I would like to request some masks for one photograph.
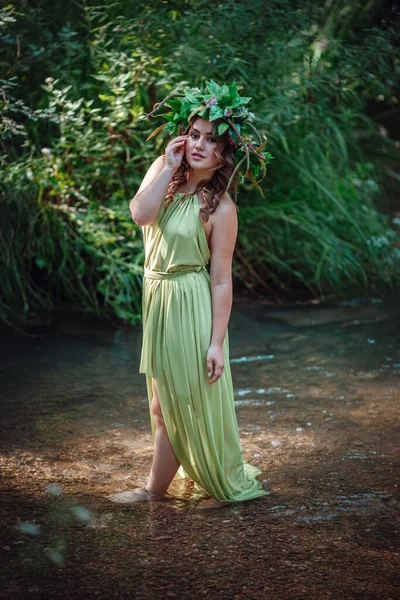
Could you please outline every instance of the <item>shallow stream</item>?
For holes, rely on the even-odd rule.
[[[174,481],[170,489],[175,501],[127,506],[112,504],[105,496],[145,484],[150,467],[153,449],[144,375],[138,373],[142,329],[114,327],[68,316],[58,323],[32,328],[27,336],[3,330],[0,359],[2,410],[0,415],[3,523],[0,550],[3,566],[1,598],[208,598],[245,600],[398,598],[399,589],[399,512],[400,301],[397,294],[388,299],[369,297],[322,307],[272,308],[259,301],[235,299],[229,327],[231,364],[239,428],[245,459],[263,470],[260,478],[271,493],[267,497],[213,511],[197,511],[195,507],[203,491],[191,482]]]

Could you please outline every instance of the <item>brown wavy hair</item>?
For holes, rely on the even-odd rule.
[[[215,172],[211,179],[199,182],[193,195],[200,192],[204,206],[200,210],[199,214],[202,221],[207,222],[210,215],[215,212],[220,202],[222,195],[227,191],[231,191],[234,197],[234,204],[239,211],[236,201],[237,193],[238,177],[236,176],[227,190],[227,186],[235,167],[234,157],[235,147],[228,133],[226,132],[220,136],[217,136],[217,145],[214,151],[219,161],[218,165],[215,168]],[[168,187],[166,196],[164,202],[166,208],[172,201],[179,188],[185,185],[189,177],[190,167],[184,154],[181,164],[174,174]],[[186,129],[180,132],[179,135],[186,135],[198,117],[195,117]],[[218,119],[212,122],[216,126],[225,121]]]

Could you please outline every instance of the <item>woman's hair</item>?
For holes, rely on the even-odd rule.
[[[205,206],[200,209],[200,218],[205,222],[209,220],[209,215],[215,212],[222,196],[227,191],[227,186],[231,176],[235,169],[235,164],[233,156],[235,151],[235,147],[231,141],[230,135],[226,132],[220,136],[217,136],[217,145],[214,151],[219,161],[214,174],[210,180],[200,181],[194,193],[200,192],[203,202]],[[188,179],[190,167],[184,154],[181,164],[174,174],[167,190],[164,205],[167,206],[171,203],[178,189],[184,186]],[[237,180],[236,176],[231,184],[230,188],[236,199]],[[187,134],[197,117],[195,117],[187,128],[182,133]],[[224,121],[216,119],[212,124],[217,127],[219,123]]]

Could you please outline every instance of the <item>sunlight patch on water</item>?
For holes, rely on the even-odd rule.
[[[275,356],[275,355],[270,354],[272,355],[262,355],[243,357],[234,358],[230,359],[230,363],[245,363],[255,361],[266,360],[270,360],[276,357]]]
[[[241,397],[251,394],[266,394],[268,395],[274,392],[278,392],[285,393],[289,392],[289,390],[285,388],[279,387],[270,387],[266,389],[264,388],[249,388],[239,389],[235,390],[234,394]]]
[[[240,408],[244,406],[263,406],[264,402],[259,400],[249,399],[245,400],[235,400],[234,403],[236,408]]]
[[[270,395],[271,393],[278,392],[285,393],[287,398],[295,397],[295,395],[291,393],[287,393],[289,391],[285,388],[277,387],[271,387],[267,388],[246,388],[238,389],[234,391],[234,395],[238,397],[244,399],[239,399],[235,400],[235,407],[238,408],[245,406],[270,406],[275,404],[275,400],[263,400],[253,397],[256,395]],[[243,397],[251,395],[251,398],[245,398]]]
[[[249,388],[245,389],[239,389],[235,391],[235,395],[242,396],[244,396],[252,393],[261,394],[267,393],[265,392],[267,391],[263,388],[254,389],[252,388]]]
[[[304,368],[305,370],[310,371],[317,371],[324,372],[326,368],[324,366],[314,365],[312,366],[308,366]],[[326,371],[325,374],[328,377],[333,377],[337,374],[333,372]]]

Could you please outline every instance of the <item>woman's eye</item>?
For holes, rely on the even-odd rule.
[[[199,135],[195,133],[191,133],[190,136],[192,139],[196,139],[199,138]],[[214,138],[207,138],[208,143],[209,142],[216,143],[217,140]]]

